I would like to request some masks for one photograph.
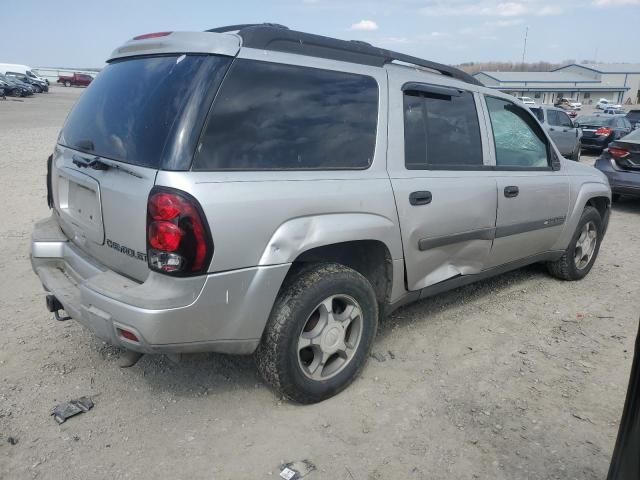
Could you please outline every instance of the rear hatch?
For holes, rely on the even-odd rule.
[[[207,110],[230,62],[230,58],[216,55],[167,54],[152,56],[126,58],[108,64],[83,94],[71,112],[60,134],[51,165],[51,191],[60,226],[74,244],[109,269],[139,281],[144,281],[149,273],[146,256],[146,212],[149,193],[154,185],[158,170],[188,170]]]

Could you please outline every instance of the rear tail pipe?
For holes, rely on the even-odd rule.
[[[66,316],[62,316],[58,313],[62,310],[64,310],[64,307],[58,299],[53,295],[50,294],[46,296],[45,303],[46,301],[46,307],[48,311],[54,313],[55,318],[59,321],[63,321],[71,319],[71,317],[67,315]]]

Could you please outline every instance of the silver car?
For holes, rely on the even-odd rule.
[[[565,111],[559,108],[550,106],[538,106],[534,107],[529,107],[548,132],[561,154],[567,158],[577,161],[580,161],[582,132],[580,128],[576,126],[572,120]]]
[[[206,351],[255,355],[261,375],[285,396],[302,403],[318,402],[340,392],[358,375],[368,356],[381,318],[401,305],[535,262],[547,263],[551,275],[564,280],[581,280],[592,268],[608,223],[611,195],[606,176],[592,167],[564,160],[554,143],[529,110],[511,96],[483,87],[473,77],[447,66],[363,44],[292,31],[278,25],[244,25],[199,32],[166,32],[138,36],[114,51],[108,63],[79,100],[66,120],[48,164],[48,200],[53,214],[34,226],[31,247],[32,266],[47,292],[47,306],[60,321],[72,317],[107,342],[137,353],[178,353]]]

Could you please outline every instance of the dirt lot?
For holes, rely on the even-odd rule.
[[[610,228],[592,273],[580,283],[566,283],[549,278],[541,266],[530,267],[404,308],[385,321],[373,349],[386,361],[371,358],[361,377],[345,393],[315,406],[298,406],[278,398],[260,382],[251,359],[201,354],[178,366],[159,356],[146,356],[131,370],[117,368],[118,350],[101,343],[73,321],[58,323],[45,311],[43,291],[29,264],[28,245],[32,222],[48,215],[45,198],[45,162],[68,110],[82,90],[53,88],[51,93],[20,101],[0,102],[0,232],[2,255],[0,274],[0,478],[104,479],[122,478],[277,479],[282,462],[308,459],[318,467],[308,479],[600,479],[605,478],[624,399],[640,309],[640,255],[640,202],[624,201],[615,206]],[[88,395],[96,401],[94,409],[59,426],[49,414],[57,402]]]

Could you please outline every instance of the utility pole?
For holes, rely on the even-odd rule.
[[[522,59],[521,63],[524,68],[525,57],[527,44],[528,30],[528,26],[527,26],[525,31],[524,42],[522,57]]]

